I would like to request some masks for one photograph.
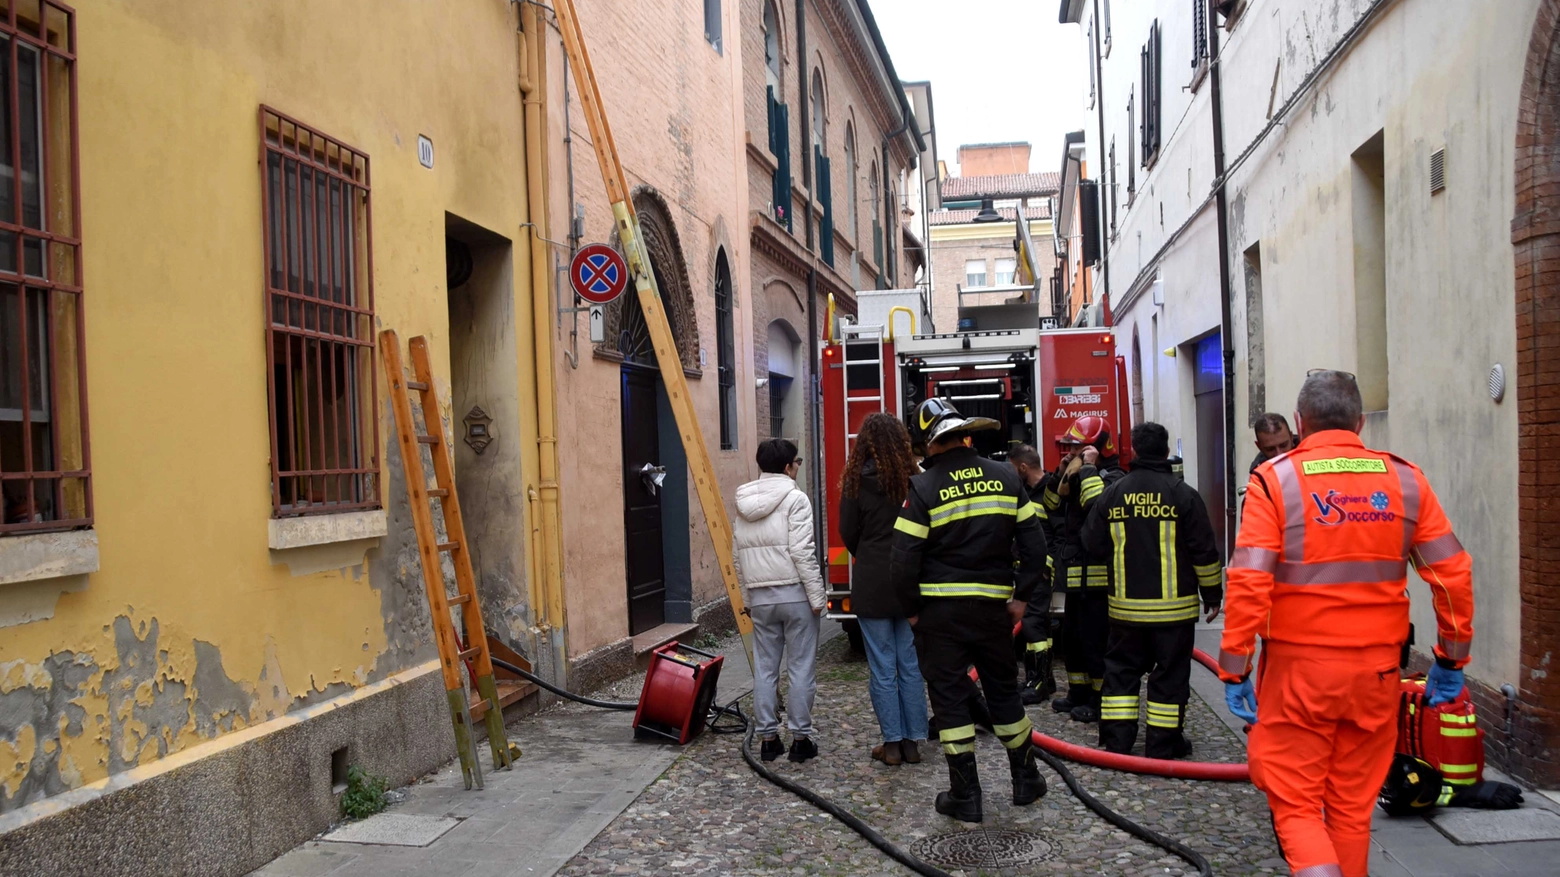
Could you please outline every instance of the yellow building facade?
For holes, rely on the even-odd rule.
[[[0,249],[22,243],[23,274],[1,256],[0,388],[0,463],[7,502],[0,537],[0,837],[0,871],[47,866],[52,842],[114,812],[117,826],[179,851],[194,845],[243,872],[317,831],[334,813],[332,765],[356,764],[404,783],[453,753],[388,400],[372,341],[381,328],[430,338],[445,429],[451,432],[491,630],[550,670],[549,622],[561,625],[556,563],[556,462],[547,481],[538,429],[553,405],[544,374],[539,397],[533,290],[552,308],[552,288],[533,286],[531,204],[545,188],[529,186],[524,95],[542,52],[527,49],[518,6],[499,0],[386,4],[375,1],[241,3],[85,0],[74,8],[35,2],[0,3],[0,46],[18,70],[5,106],[22,150],[5,149],[4,186],[21,192],[20,207],[0,196]],[[190,841],[190,823],[134,809],[149,794],[186,797],[197,788],[224,790],[208,812],[192,804],[185,821],[239,809],[249,830]],[[492,441],[480,451],[460,440],[473,407],[490,417]],[[35,244],[50,255],[43,277],[32,266]],[[186,870],[165,860],[152,873]]]

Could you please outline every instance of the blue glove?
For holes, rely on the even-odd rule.
[[[1253,725],[1257,724],[1257,701],[1252,680],[1248,677],[1245,681],[1237,683],[1225,683],[1225,694],[1227,707],[1233,714],[1247,723]]]
[[[1438,662],[1432,664],[1428,674],[1426,687],[1429,705],[1433,706],[1455,700],[1464,688],[1465,683],[1463,670],[1457,669],[1445,669]]]

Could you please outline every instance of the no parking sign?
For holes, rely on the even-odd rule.
[[[627,288],[628,270],[623,258],[617,250],[605,244],[595,243],[581,248],[572,259],[570,274],[572,287],[581,298],[593,304],[606,304],[617,298]]]

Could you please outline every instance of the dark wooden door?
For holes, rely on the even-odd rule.
[[[665,619],[665,579],[662,534],[662,512],[659,491],[652,492],[641,472],[646,464],[657,466],[661,463],[658,432],[657,372],[650,369],[626,366],[621,371],[625,554],[630,636],[659,626]]]

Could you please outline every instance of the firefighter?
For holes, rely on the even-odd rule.
[[[1357,434],[1364,424],[1360,392],[1353,374],[1313,369],[1300,389],[1295,417],[1301,438],[1300,446],[1257,467],[1248,485],[1243,523],[1228,570],[1226,620],[1218,664],[1231,711],[1253,725],[1247,746],[1252,782],[1267,794],[1281,848],[1293,872],[1320,877],[1364,877],[1367,873],[1371,811],[1393,759],[1399,700],[1399,654],[1410,628],[1405,563],[1412,563],[1431,591],[1439,632],[1428,680],[1431,705],[1454,699],[1461,690],[1473,632],[1472,561],[1456,538],[1433,490],[1419,468],[1395,455],[1365,447]],[[1260,632],[1264,641],[1255,687],[1251,676],[1255,637]]]
[[[939,736],[949,767],[950,791],[936,795],[936,812],[967,822],[982,821],[982,797],[974,756],[975,728],[970,711],[968,667],[975,666],[990,710],[994,733],[1008,750],[1014,805],[1028,805],[1047,790],[1035,764],[1030,722],[1019,699],[1012,632],[1032,591],[1050,589],[1045,573],[1046,542],[1028,497],[1012,466],[980,457],[971,446],[970,432],[1000,427],[989,418],[965,418],[948,402],[936,398],[923,401],[912,415],[912,438],[928,452],[923,472],[913,477],[899,518],[890,576],[911,616]],[[1016,570],[1013,561],[1015,546],[1020,560]]]
[[[1066,594],[1062,631],[1064,657],[1067,667],[1069,688],[1066,697],[1052,701],[1053,710],[1070,714],[1075,721],[1090,722],[1097,720],[1099,696],[1104,680],[1104,657],[1108,636],[1107,596],[1109,571],[1102,558],[1087,557],[1079,538],[1089,510],[1107,486],[1123,476],[1109,422],[1101,416],[1080,416],[1056,442],[1065,455],[1050,479],[1042,501],[1056,523],[1055,575],[1062,581]]]
[[[1106,489],[1092,507],[1080,538],[1088,554],[1110,556],[1109,633],[1100,711],[1100,744],[1109,751],[1129,754],[1136,739],[1140,682],[1147,672],[1147,725],[1145,753],[1149,758],[1174,759],[1191,754],[1192,746],[1183,733],[1199,597],[1210,622],[1217,616],[1222,598],[1222,565],[1212,526],[1202,498],[1171,469],[1168,431],[1160,424],[1146,421],[1131,428],[1134,456],[1129,473]]]
[[[1022,648],[1022,661],[1025,667],[1025,680],[1021,689],[1021,700],[1026,705],[1044,703],[1057,691],[1052,671],[1050,620],[1050,590],[1037,589],[1027,605],[1022,621],[1021,637],[1016,645]],[[1038,450],[1029,445],[1018,445],[1009,452],[1008,459],[1025,485],[1027,494],[1033,504],[1049,546],[1055,541],[1044,499],[1051,475],[1045,471]],[[1049,569],[1054,569],[1054,561],[1048,555],[1046,562]]]

